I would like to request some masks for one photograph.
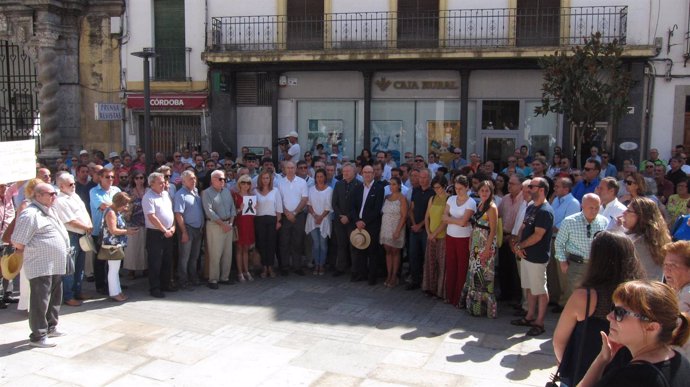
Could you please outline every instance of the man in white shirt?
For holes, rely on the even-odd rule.
[[[287,160],[284,164],[285,177],[279,181],[278,187],[283,203],[283,215],[281,219],[281,228],[279,232],[279,237],[280,259],[279,263],[282,275],[287,275],[290,267],[299,275],[304,275],[301,258],[304,252],[304,248],[306,213],[304,210],[306,206],[308,198],[308,189],[306,181],[296,175],[296,163]]]
[[[607,177],[600,180],[599,186],[594,190],[601,200],[601,207],[599,213],[608,219],[608,225],[607,230],[616,231],[623,231],[617,220],[623,213],[626,209],[626,206],[619,201],[617,197],[619,189],[619,185],[615,178],[611,177]]]
[[[430,152],[428,156],[428,168],[432,171],[431,176],[435,176],[437,169],[443,165],[437,162],[438,158],[438,157],[436,153],[434,152]]]
[[[64,224],[67,229],[75,263],[75,272],[64,276],[62,281],[63,283],[63,303],[72,306],[80,306],[82,303],[79,299],[83,298],[82,289],[82,280],[84,272],[85,262],[85,253],[81,248],[79,241],[80,237],[91,233],[93,227],[90,216],[83,201],[75,191],[75,181],[73,176],[67,172],[59,175],[56,182],[60,190],[54,206],[59,219]]]
[[[166,187],[164,175],[158,172],[149,174],[148,180],[150,189],[145,194],[142,199],[142,206],[145,217],[146,235],[146,245],[148,265],[149,289],[151,296],[158,298],[164,298],[163,290],[170,291],[177,291],[170,285],[171,271],[171,261],[175,228],[172,201]]]
[[[285,157],[285,161],[292,161],[295,163],[300,160],[301,151],[300,146],[297,141],[298,141],[298,133],[292,130],[288,135],[289,147],[287,151],[287,155]]]

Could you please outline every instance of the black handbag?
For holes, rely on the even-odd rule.
[[[585,336],[583,335],[580,339],[578,345],[577,358],[577,362],[575,365],[575,375],[579,375],[580,361],[584,347],[585,341]],[[551,380],[544,385],[547,387],[558,387],[558,383],[560,380],[561,367],[563,363],[562,361],[555,373],[551,375]],[[585,313],[584,327],[583,331],[586,331],[587,325],[589,318],[590,294],[590,290],[591,289],[587,288],[587,297]]]

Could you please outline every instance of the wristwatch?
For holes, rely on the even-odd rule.
[[[522,250],[522,247],[518,244],[515,245],[516,250]]]

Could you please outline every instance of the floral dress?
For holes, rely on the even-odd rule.
[[[497,318],[497,304],[494,292],[495,266],[496,253],[498,250],[496,237],[491,241],[487,240],[490,233],[488,215],[485,211],[478,211],[472,216],[473,229],[471,238],[469,266],[466,281],[462,293],[461,300],[465,300],[465,303],[468,313],[474,316],[481,316],[485,315],[491,318]],[[491,243],[491,247],[494,253],[487,261],[485,265],[481,265],[480,254],[488,242]]]

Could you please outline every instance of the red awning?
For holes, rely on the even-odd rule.
[[[205,108],[207,104],[207,95],[203,94],[151,94],[151,110],[197,110]],[[127,108],[135,110],[144,110],[144,94],[129,94],[127,97]]]

